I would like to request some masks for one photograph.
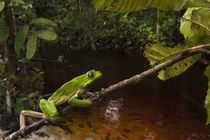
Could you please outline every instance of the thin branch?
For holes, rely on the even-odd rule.
[[[100,96],[90,96],[85,99],[87,99],[93,101],[93,102],[98,100],[102,97],[110,93],[127,86],[131,84],[139,84],[144,79],[158,72],[159,71],[168,67],[179,61],[180,61],[192,55],[200,53],[206,54],[210,54],[210,51],[203,49],[198,49],[194,50],[188,50],[183,52],[174,58],[158,65],[148,70],[134,76],[130,78],[119,82],[113,85],[112,85],[100,92]],[[30,133],[39,129],[43,126],[50,122],[45,119],[43,119],[30,125],[25,128],[21,131],[22,130],[19,130],[10,135],[10,139],[16,139],[24,133],[25,134],[30,134]],[[63,109],[63,114],[65,114],[70,111],[75,107],[71,105],[69,105],[64,111]],[[84,95],[79,95],[79,97],[82,97]]]
[[[172,56],[178,55],[179,54],[185,51],[190,51],[202,48],[207,47],[209,47],[210,45],[210,44],[204,44],[196,46],[189,48],[188,48],[174,52],[174,53],[167,55],[162,58],[155,63],[154,66],[158,64],[168,58]]]

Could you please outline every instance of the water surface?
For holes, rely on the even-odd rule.
[[[197,65],[182,76],[164,82],[155,78],[155,76],[144,80],[141,84],[128,87],[112,93],[101,100],[95,103],[91,106],[85,109],[79,108],[71,112],[65,116],[66,123],[62,124],[68,127],[71,131],[71,133],[67,135],[74,140],[79,140],[83,139],[92,140],[119,140],[123,139],[138,140],[210,140],[210,126],[205,125],[206,114],[204,108],[202,107],[207,88],[207,80],[202,75],[202,65]],[[45,80],[46,78],[45,92],[51,92],[55,90],[64,83],[74,77],[84,73],[91,69],[99,70],[103,73],[103,77],[94,83],[92,90],[98,90],[103,87],[106,87],[119,81],[134,75],[140,73],[149,68],[148,63],[142,56],[136,55],[124,56],[126,55],[113,54],[102,52],[90,53],[86,52],[80,53],[70,52],[66,52],[65,63],[57,64],[49,63],[45,64],[46,68]],[[49,52],[48,58],[55,59],[56,55],[51,57]],[[57,52],[58,55],[65,52]]]

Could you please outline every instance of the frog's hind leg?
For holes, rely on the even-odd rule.
[[[75,95],[69,99],[68,103],[79,107],[86,107],[92,104],[92,102],[90,101],[77,99],[77,95]]]
[[[42,113],[34,111],[28,110],[22,110],[20,116],[20,129],[23,129],[26,125],[25,120],[25,116],[29,116],[37,118],[45,118],[45,115]]]

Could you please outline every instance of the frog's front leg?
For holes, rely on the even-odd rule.
[[[92,102],[90,101],[83,100],[77,99],[77,95],[72,96],[69,100],[68,103],[79,107],[86,107],[92,104]]]

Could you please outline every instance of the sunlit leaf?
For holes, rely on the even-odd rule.
[[[100,10],[106,10],[116,12],[133,12],[145,9],[154,8],[156,8],[162,10],[180,10],[185,8],[194,7],[206,7],[210,8],[210,7],[209,3],[205,0],[92,0],[92,5],[93,3],[94,7]]]
[[[210,124],[210,66],[209,64],[205,70],[204,75],[208,77],[208,87],[207,94],[205,99],[204,106],[206,108],[207,112],[207,119],[206,124]]]
[[[180,25],[180,32],[184,35],[185,39],[186,39],[191,36],[191,26],[192,22],[188,21],[186,21],[189,20],[193,19],[192,18],[192,11],[196,9],[200,9],[198,8],[188,8],[184,15],[183,14],[183,18],[184,18],[188,20],[183,20],[185,19],[183,19]]]
[[[34,55],[36,51],[37,43],[37,36],[36,35],[32,35],[32,37],[31,35],[27,43],[26,50],[26,57],[27,59],[31,59]]]
[[[5,2],[4,1],[0,1],[0,12],[4,9],[5,5]]]
[[[209,23],[210,15],[210,9],[208,8],[188,8],[188,9],[183,16],[181,22],[180,30],[183,35],[184,35],[185,39],[187,39],[193,42],[206,43],[210,42],[210,21]]]
[[[149,60],[151,66],[155,66],[153,65],[158,64],[170,59],[178,55],[178,53],[174,55],[171,54],[174,54],[176,52],[180,52],[184,49],[188,47],[177,46],[172,48],[162,46],[160,43],[156,43],[151,46],[147,46],[144,52],[144,56]]]
[[[155,64],[159,64],[173,58],[178,55],[182,52],[182,50],[186,49],[188,47],[177,46],[173,48],[165,47],[164,47],[160,44],[158,43],[148,47],[147,46],[144,52],[144,56],[149,60],[151,66],[154,66]],[[185,71],[191,66],[200,58],[200,54],[196,54],[198,55],[191,56],[183,60],[176,63],[169,67],[164,70],[160,71],[158,75],[158,78],[162,80],[166,80],[173,77],[177,76],[181,74]]]
[[[29,30],[29,26],[27,25],[25,25],[21,27],[18,31],[15,38],[15,50],[18,56],[20,56],[20,51],[21,49],[24,45],[25,40],[28,32]]]
[[[47,30],[40,30],[38,31],[34,34],[38,35],[36,36],[42,39],[49,40],[55,40],[57,38],[57,34],[55,32]]]
[[[55,27],[58,25],[56,23],[48,19],[44,18],[36,18],[34,19],[29,23],[32,24],[39,26],[51,26]]]
[[[0,18],[0,41],[2,41],[6,40],[9,36],[9,28],[7,24],[4,20]]]
[[[176,63],[171,66],[167,67],[165,70],[161,70],[158,75],[158,78],[162,80],[166,80],[170,78],[172,78],[176,76],[180,75],[184,72],[191,66],[197,62],[200,58],[201,56],[200,54],[196,54],[196,55],[191,56]]]
[[[0,72],[3,71],[5,71],[5,63],[1,58],[0,60]]]

